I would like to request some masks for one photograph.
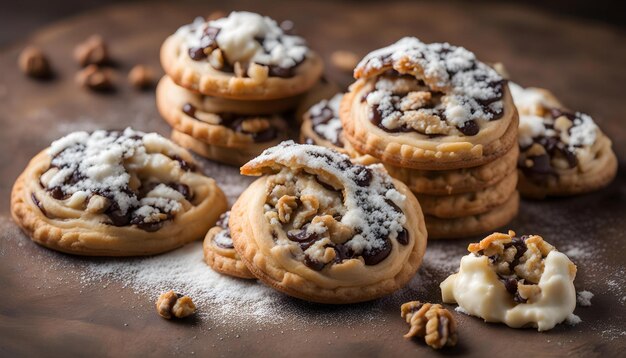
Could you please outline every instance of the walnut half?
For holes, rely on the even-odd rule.
[[[159,315],[164,318],[169,319],[173,317],[182,318],[192,315],[196,311],[196,307],[191,298],[174,292],[175,291],[171,290],[160,295],[156,303],[156,308]]]
[[[405,303],[401,307],[401,315],[410,325],[410,330],[403,337],[410,338],[417,336],[424,337],[427,344],[435,349],[440,349],[446,346],[455,346],[458,340],[456,323],[450,312],[439,304],[423,303],[419,301],[413,301]]]

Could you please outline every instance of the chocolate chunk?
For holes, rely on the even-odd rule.
[[[66,195],[63,190],[59,187],[55,187],[48,189],[48,191],[53,198],[57,200],[64,200],[66,197]]]
[[[350,248],[342,244],[338,244],[333,247],[333,248],[335,252],[335,257],[334,261],[335,263],[339,263],[346,259],[350,259],[354,257],[354,253],[350,250]]]
[[[318,235],[314,233],[308,233],[306,229],[308,225],[306,225],[301,229],[297,229],[288,231],[287,234],[288,239],[292,241],[297,242],[300,246],[302,250],[306,250],[312,245],[319,239]]]
[[[355,176],[355,182],[357,185],[362,187],[369,186],[373,176],[371,171],[372,170],[366,167],[360,165],[356,165],[355,168],[354,172]]]
[[[294,76],[295,74],[295,66],[293,67],[287,67],[289,68],[273,65],[269,65],[268,67],[269,71],[268,74],[270,77],[289,78]]]
[[[189,116],[195,119],[197,119],[195,116],[196,111],[196,107],[189,103],[185,103],[182,108],[182,111]]]
[[[511,294],[516,294],[517,292],[517,281],[515,278],[511,277],[500,277],[500,279],[504,285],[507,291]]]
[[[160,222],[146,223],[142,222],[138,223],[132,223],[134,224],[139,228],[142,230],[149,232],[153,232],[157,231],[162,227],[164,223],[163,221],[158,221]]]
[[[195,61],[199,61],[207,58],[207,54],[204,52],[204,48],[198,47],[192,47],[188,49],[188,53],[191,59]]]
[[[385,238],[382,247],[377,248],[369,250],[363,252],[362,256],[366,265],[375,265],[381,262],[388,257],[391,252],[392,248],[391,241],[387,238]]]
[[[305,255],[304,260],[304,264],[308,267],[316,271],[320,271],[324,268],[325,264],[311,258],[307,255]]]
[[[407,230],[403,228],[403,230],[399,232],[398,231],[398,235],[396,239],[399,243],[403,245],[407,245],[409,242],[409,237],[408,232]]]
[[[195,166],[193,163],[189,162],[186,161],[179,156],[178,155],[174,155],[170,158],[178,162],[182,170],[187,171],[195,171]]]
[[[457,126],[457,129],[467,136],[473,136],[479,133],[479,129],[480,131],[478,124],[473,120],[471,120],[464,123],[463,126]]]

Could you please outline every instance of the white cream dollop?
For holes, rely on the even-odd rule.
[[[469,314],[483,318],[486,322],[501,322],[513,328],[528,327],[535,327],[540,331],[550,330],[556,325],[566,320],[574,311],[576,304],[576,291],[573,283],[576,273],[576,267],[565,254],[552,250],[545,259],[544,271],[538,284],[541,291],[537,298],[526,303],[516,303],[491,267],[487,256],[476,256],[470,253],[462,258],[459,272],[450,276],[441,283],[442,300],[447,303],[458,303],[459,307]]]

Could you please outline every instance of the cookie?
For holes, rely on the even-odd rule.
[[[240,114],[229,112],[210,112],[204,108],[201,95],[195,94],[175,85],[169,78],[164,77],[160,82],[157,88],[157,107],[161,115],[174,130],[188,135],[201,142],[214,146],[235,148],[256,154],[258,154],[264,149],[272,146],[287,138],[287,125],[285,119],[280,115],[266,115]]]
[[[315,86],[305,93],[302,98],[296,109],[295,116],[297,120],[301,123],[306,112],[313,106],[323,100],[327,100],[331,98],[336,94],[340,92],[340,88],[335,84],[329,81],[324,77],[322,77]]]
[[[247,279],[255,279],[254,275],[250,272],[240,259],[234,248],[230,234],[230,230],[228,226],[230,211],[221,215],[215,227],[211,228],[204,239],[203,246],[204,259],[207,265],[216,271],[230,276]]]
[[[241,168],[242,175],[262,176],[247,188],[233,206],[229,224],[234,245],[242,260],[255,276],[268,285],[291,296],[310,301],[335,304],[366,301],[392,293],[405,285],[419,268],[426,247],[426,233],[422,212],[418,202],[405,185],[389,177],[381,165],[364,166],[352,163],[347,156],[323,147],[285,142],[267,150]]]
[[[565,196],[591,192],[608,185],[614,178],[617,172],[617,159],[612,149],[611,141],[600,129],[589,115],[565,109],[557,99],[547,90],[534,88],[525,89],[511,82],[509,85],[520,114],[519,140],[520,154],[518,165],[520,176],[519,190],[524,197],[541,198],[548,196]]]
[[[264,150],[265,146],[257,146],[245,149],[240,149],[216,146],[210,145],[196,139],[184,133],[172,130],[170,138],[174,143],[203,157],[217,162],[239,167],[256,156]]]
[[[576,292],[574,284],[577,268],[566,255],[558,251],[540,236],[532,235],[517,237],[512,230],[508,234],[500,233],[491,234],[478,243],[470,244],[468,248],[469,254],[461,259],[459,272],[450,276],[441,283],[442,300],[446,303],[457,303],[462,310],[468,314],[482,318],[487,322],[501,322],[513,328],[535,327],[540,331],[548,331],[572,315],[576,306]]]
[[[519,194],[515,191],[508,200],[503,204],[494,208],[487,212],[480,214],[457,218],[447,219],[438,218],[430,215],[425,215],[426,225],[430,239],[446,239],[470,237],[494,230],[507,224],[517,215],[519,207]]]
[[[479,191],[452,195],[439,195],[415,194],[422,208],[423,212],[427,215],[445,219],[459,218],[474,215],[478,215],[489,211],[505,203],[511,196],[515,192],[518,179],[517,171],[515,169],[499,182],[493,185]]]
[[[196,172],[193,159],[188,152],[155,133],[146,134],[129,128],[121,132],[114,131],[74,132],[52,143],[50,147],[34,157],[14,185],[11,196],[11,211],[15,222],[37,243],[52,249],[72,254],[96,256],[127,256],[156,254],[174,249],[204,236],[226,209],[226,198],[214,180]]]
[[[227,17],[210,21],[198,18],[191,24],[183,26],[165,40],[160,53],[161,63],[167,75],[182,87],[207,95],[225,98],[248,100],[264,100],[291,97],[304,93],[318,82],[323,70],[322,60],[317,54],[308,48],[305,41],[300,37],[286,34],[273,19],[249,12],[233,12]]]
[[[417,169],[440,170],[464,168],[482,165],[504,155],[515,144],[517,133],[517,112],[504,79],[493,69],[475,58],[474,54],[463,48],[446,44],[425,44],[414,38],[405,38],[392,45],[369,54],[359,63],[354,73],[357,80],[341,102],[340,113],[345,137],[358,152],[371,155],[390,165]]]
[[[452,195],[475,192],[485,189],[500,181],[506,176],[516,169],[518,160],[519,152],[518,146],[513,146],[508,152],[501,157],[495,160],[480,166],[467,168],[435,171],[414,169],[397,167],[390,165],[385,165],[388,172],[394,177],[402,181],[416,194],[445,195]]]

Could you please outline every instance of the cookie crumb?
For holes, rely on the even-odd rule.
[[[588,307],[592,305],[591,300],[594,296],[593,292],[588,291],[584,290],[582,291],[577,292],[577,301],[578,305],[584,307]]]
[[[110,70],[101,68],[96,65],[90,65],[85,68],[77,73],[76,77],[76,81],[81,87],[90,89],[96,91],[110,91],[114,89],[113,79],[112,78],[113,76]]]
[[[410,325],[410,330],[403,337],[410,338],[417,336],[424,337],[426,343],[434,349],[440,349],[446,346],[452,346],[456,345],[458,338],[456,323],[450,312],[439,304],[423,303],[419,301],[413,301],[405,303],[401,307],[401,317],[405,319]]]
[[[336,50],[331,55],[331,62],[334,66],[343,71],[348,72],[352,72],[358,63],[360,58],[354,53],[350,51],[340,50]]]
[[[93,35],[84,42],[76,46],[74,50],[74,57],[81,67],[85,67],[89,65],[102,65],[108,63],[110,60],[107,46],[103,38],[99,35]]]
[[[173,317],[182,318],[189,316],[195,313],[196,307],[191,298],[174,292],[175,291],[171,290],[160,295],[156,303],[156,309],[159,315],[164,318],[169,319]]]
[[[39,48],[32,46],[27,46],[20,54],[18,60],[18,65],[21,71],[28,76],[35,78],[49,78],[52,73],[50,65],[48,60],[44,53]]]
[[[154,81],[154,73],[150,67],[143,65],[136,65],[129,71],[128,76],[128,80],[131,85],[137,89],[146,89],[152,86]]]

